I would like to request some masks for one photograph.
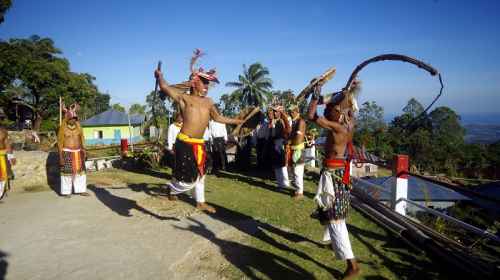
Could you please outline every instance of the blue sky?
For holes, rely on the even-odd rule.
[[[275,89],[299,91],[315,76],[332,66],[337,68],[337,76],[325,87],[325,91],[337,90],[341,88],[356,65],[368,58],[383,53],[400,53],[418,58],[431,64],[443,74],[446,92],[436,105],[448,106],[460,113],[499,112],[500,96],[500,31],[500,1],[445,0],[343,1],[259,1],[197,1],[67,0],[14,0],[13,6],[8,12],[4,24],[0,25],[0,39],[27,37],[34,34],[52,38],[71,63],[72,71],[89,73],[96,76],[99,89],[112,95],[112,102],[127,105],[138,102],[144,103],[146,94],[154,88],[153,70],[158,60],[163,60],[165,78],[172,83],[185,80],[188,74],[188,62],[194,48],[202,48],[207,54],[200,63],[207,68],[216,67],[223,83],[211,90],[210,94],[216,101],[222,93],[229,93],[232,89],[224,86],[225,82],[236,80],[242,69],[242,65],[260,62],[269,68]],[[399,113],[410,97],[415,97],[426,106],[440,89],[437,79],[411,65],[399,62],[383,62],[368,66],[360,75],[364,85],[359,102],[372,100],[383,106],[387,114]]]

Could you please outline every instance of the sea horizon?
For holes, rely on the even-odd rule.
[[[458,113],[460,117],[460,121],[462,125],[500,125],[500,112],[480,112],[478,113]],[[395,117],[401,115],[401,113],[393,113],[389,114],[384,114],[384,121],[389,124]]]

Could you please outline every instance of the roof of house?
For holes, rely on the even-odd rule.
[[[86,120],[81,123],[82,126],[98,126],[119,125],[129,125],[129,117],[127,113],[111,109],[106,111],[92,117]],[[144,115],[135,114],[130,116],[130,124],[135,125],[139,125],[143,123],[145,119]]]
[[[485,195],[489,197],[494,198],[500,200],[500,183],[498,180],[497,182],[493,182],[485,184],[478,186],[474,189],[475,191]]]
[[[460,193],[432,182],[418,178],[413,176],[409,176],[408,181],[408,199],[415,201],[454,201],[471,200],[471,198]],[[390,200],[391,196],[391,189],[395,182],[396,177],[381,177],[377,178],[363,179],[380,186],[383,187],[383,191],[380,191],[378,199],[381,200]],[[360,184],[355,186],[366,187],[361,182]],[[372,191],[376,191],[374,187]]]

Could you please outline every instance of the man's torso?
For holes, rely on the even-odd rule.
[[[184,105],[181,108],[183,119],[183,125],[181,129],[182,133],[194,138],[203,138],[204,132],[208,125],[208,122],[210,118],[210,111],[213,105],[213,103],[211,99],[207,97],[203,97],[184,95],[182,97]]]
[[[345,152],[348,141],[352,141],[352,132],[346,131],[348,132],[337,132],[330,130],[328,132],[325,150],[326,151],[326,155],[325,159],[336,159],[345,157]]]
[[[64,143],[63,148],[74,149],[80,149],[81,147],[81,133],[82,133],[78,126],[74,127],[76,128],[70,129],[67,125],[64,131]]]

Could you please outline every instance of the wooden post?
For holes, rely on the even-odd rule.
[[[409,159],[407,155],[396,155],[394,158],[393,174],[396,178],[395,182],[392,189],[392,199],[391,203],[393,210],[397,212],[402,215],[406,216],[407,202],[399,199],[407,199],[408,189],[408,173]]]
[[[60,96],[59,99],[59,127],[63,126],[62,125],[62,96]]]

